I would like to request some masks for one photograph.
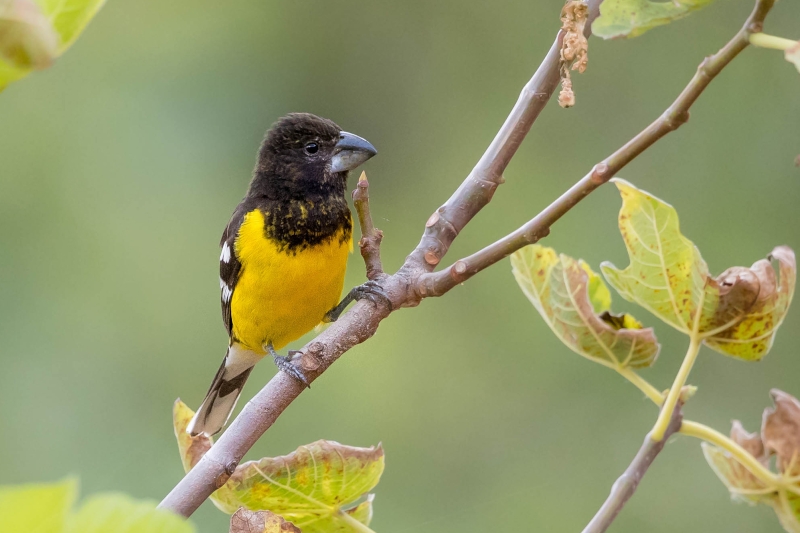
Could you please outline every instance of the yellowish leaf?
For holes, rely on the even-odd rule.
[[[610,313],[611,299],[610,292],[600,278],[584,262],[578,262],[566,255],[557,255],[553,249],[533,244],[516,252],[511,257],[513,273],[522,290],[559,339],[576,353],[607,366],[640,368],[650,366],[656,359],[659,347],[651,328],[643,329],[640,323],[628,315],[617,316]]]
[[[0,486],[0,532],[10,532],[62,533],[64,529],[64,524],[77,497],[78,491],[78,484],[76,480],[70,478],[58,483],[32,484],[19,486]]]
[[[591,26],[593,34],[606,39],[625,37],[635,37],[655,27],[666,24],[688,15],[693,11],[701,8],[710,3],[710,0],[656,1],[648,0],[604,0],[600,5],[600,15]]]
[[[620,179],[613,179],[623,199],[623,205],[619,215],[619,227],[626,245],[631,263],[626,269],[620,270],[605,261],[600,267],[607,280],[625,299],[641,305],[675,328],[688,334],[692,331],[696,311],[704,307],[707,283],[709,279],[707,266],[696,246],[680,232],[677,213],[672,206]],[[718,291],[717,287],[712,285],[709,292]]]
[[[769,351],[777,328],[781,323],[791,301],[795,283],[795,254],[787,247],[777,247],[770,256],[780,263],[781,279],[779,284],[768,260],[759,261],[750,268],[732,266],[715,279],[711,277],[707,266],[696,246],[681,233],[677,213],[672,206],[623,180],[614,180],[624,201],[619,216],[619,227],[628,251],[630,265],[622,271],[606,261],[600,267],[609,283],[626,299],[644,307],[667,323],[688,335],[696,335],[712,348],[725,354],[748,360],[758,360]]]
[[[26,76],[34,69],[47,67],[71,46],[105,2],[105,0],[0,0],[0,91],[10,83]]]
[[[213,503],[224,512],[232,514],[242,507],[253,511],[268,510],[290,521],[305,533],[346,533],[361,531],[371,521],[373,496],[369,492],[378,484],[384,468],[384,455],[382,447],[359,448],[343,445],[336,442],[322,440],[300,447],[289,455],[242,463],[237,467],[227,482],[211,496]],[[187,471],[196,464],[213,443],[212,438],[201,435],[192,437],[185,431],[194,412],[178,399],[173,410],[174,427],[184,467]]]

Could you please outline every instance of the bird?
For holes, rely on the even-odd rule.
[[[348,255],[352,250],[352,217],[346,198],[348,173],[375,155],[378,150],[364,138],[344,131],[333,121],[308,113],[290,113],[276,121],[267,132],[258,152],[252,178],[245,196],[235,209],[220,241],[220,293],[223,321],[229,337],[228,347],[222,363],[203,401],[187,428],[191,436],[216,434],[226,425],[244,385],[255,364],[270,354],[278,368],[307,386],[308,381],[301,369],[293,364],[290,357],[279,355],[278,351],[322,323],[335,321],[350,302],[364,298],[390,300],[379,284],[369,281],[354,288],[341,300]]]

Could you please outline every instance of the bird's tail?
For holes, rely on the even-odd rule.
[[[187,431],[193,436],[201,434],[209,436],[216,434],[225,426],[234,408],[245,383],[256,362],[260,359],[260,356],[236,345],[231,345],[209,389],[205,398],[188,426]]]

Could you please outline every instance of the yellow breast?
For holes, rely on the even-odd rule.
[[[294,251],[282,250],[279,243],[267,238],[264,231],[264,216],[259,209],[246,214],[235,242],[235,253],[242,266],[232,297],[231,310],[234,337],[249,350],[263,353],[265,344],[271,342],[277,350],[308,332],[323,320],[324,315],[339,302],[343,286],[348,253],[352,250],[352,240],[342,242],[343,231],[321,244]]]

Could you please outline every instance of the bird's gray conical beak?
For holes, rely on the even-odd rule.
[[[348,171],[354,169],[378,153],[373,145],[363,138],[353,134],[344,131],[340,133],[339,140],[335,146],[334,156],[331,161],[331,171],[336,173]]]

